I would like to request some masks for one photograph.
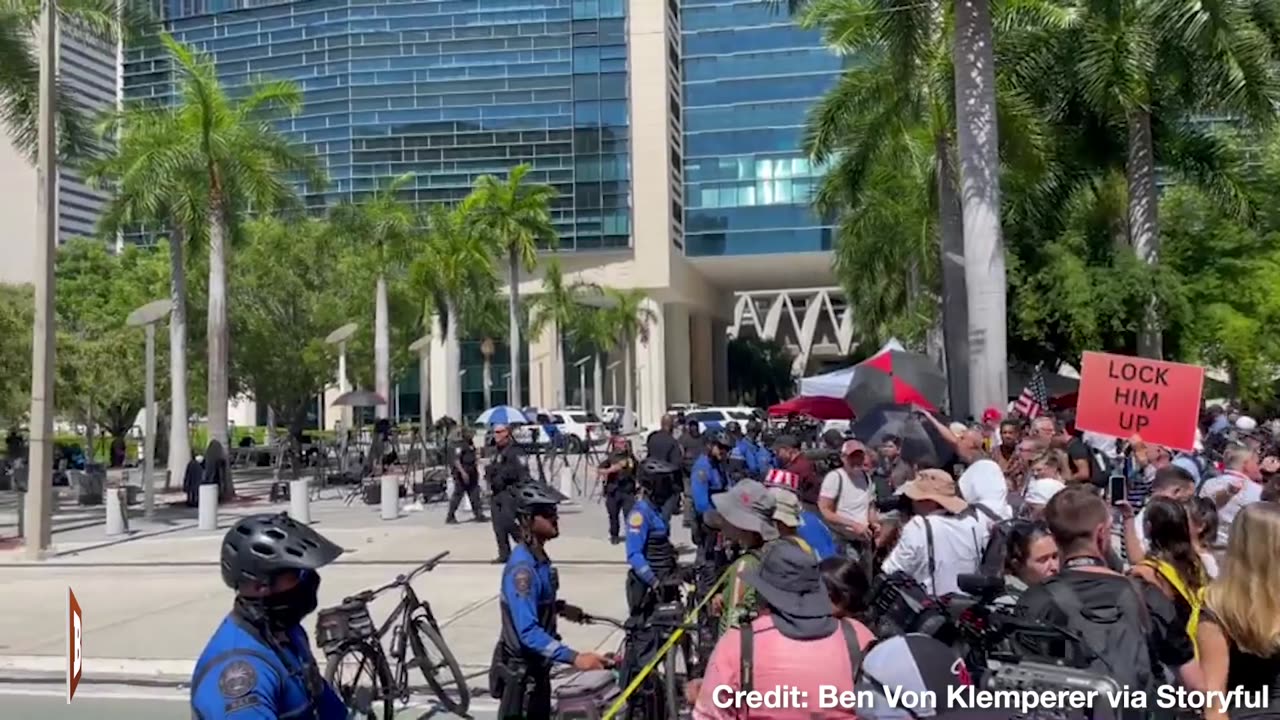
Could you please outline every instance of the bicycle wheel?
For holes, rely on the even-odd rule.
[[[690,638],[687,631],[667,653],[663,659],[664,693],[666,716],[669,720],[675,720],[682,716],[682,710],[686,705],[684,691],[692,666]]]
[[[420,668],[428,684],[444,707],[455,714],[464,715],[469,707],[470,696],[465,677],[457,661],[433,623],[425,616],[418,616],[412,622],[408,637],[415,659],[414,664]],[[448,692],[449,688],[446,683],[451,679],[457,694],[455,698]],[[447,670],[448,675],[441,677],[441,670]]]
[[[338,651],[327,655],[325,678],[352,713],[351,717],[363,720],[391,720],[394,716],[394,695],[392,688],[391,673],[382,650],[365,643],[351,643],[340,647]],[[348,679],[346,674],[354,670],[353,676]],[[368,687],[362,686],[362,682],[368,682]],[[381,713],[376,712],[381,705]]]

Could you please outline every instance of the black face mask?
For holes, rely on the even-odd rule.
[[[290,589],[261,599],[261,606],[266,620],[273,626],[280,629],[287,629],[298,625],[306,616],[315,611],[318,605],[318,589],[321,577],[312,569],[303,573],[297,585]]]

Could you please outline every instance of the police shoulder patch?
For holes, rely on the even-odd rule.
[[[629,518],[629,525],[633,528],[641,528],[644,522],[644,519],[641,513],[637,511],[632,513]]]
[[[515,570],[513,577],[513,584],[517,593],[522,596],[526,596],[530,594],[533,582],[533,573],[531,569],[527,567],[520,567]]]
[[[257,673],[251,664],[243,660],[237,660],[228,664],[221,673],[218,680],[219,689],[224,698],[235,699],[248,695],[257,684]]]

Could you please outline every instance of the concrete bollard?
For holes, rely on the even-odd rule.
[[[291,480],[289,484],[290,500],[290,516],[298,522],[305,524],[311,523],[309,508],[309,480],[305,479]]]
[[[217,521],[219,486],[215,484],[203,484],[199,486],[198,509],[198,529],[208,531],[217,530]]]
[[[111,537],[122,535],[128,533],[128,522],[126,506],[126,490],[122,487],[108,488],[105,493],[106,523],[106,536]]]
[[[399,516],[399,479],[394,476],[384,475],[381,479],[381,520],[396,520]]]

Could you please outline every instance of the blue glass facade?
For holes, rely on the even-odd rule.
[[[280,127],[313,149],[326,168],[332,183],[323,193],[307,196],[313,206],[368,194],[386,178],[415,173],[410,199],[420,202],[454,202],[466,195],[478,175],[503,173],[522,161],[531,165],[530,179],[551,184],[560,192],[554,211],[563,250],[627,247],[630,243],[630,203],[625,0],[163,0],[160,10],[174,38],[214,57],[220,78],[232,92],[258,77],[295,80],[304,90],[305,109]],[[168,61],[162,48],[144,43],[126,51],[125,100],[168,100],[172,93]]]
[[[818,33],[798,29],[785,13],[760,0],[681,0],[685,210],[684,219],[686,255],[695,256],[820,251],[832,249],[831,231],[809,207],[810,196],[820,174],[798,150],[809,109],[833,83],[841,67],[841,60],[823,47]]]

